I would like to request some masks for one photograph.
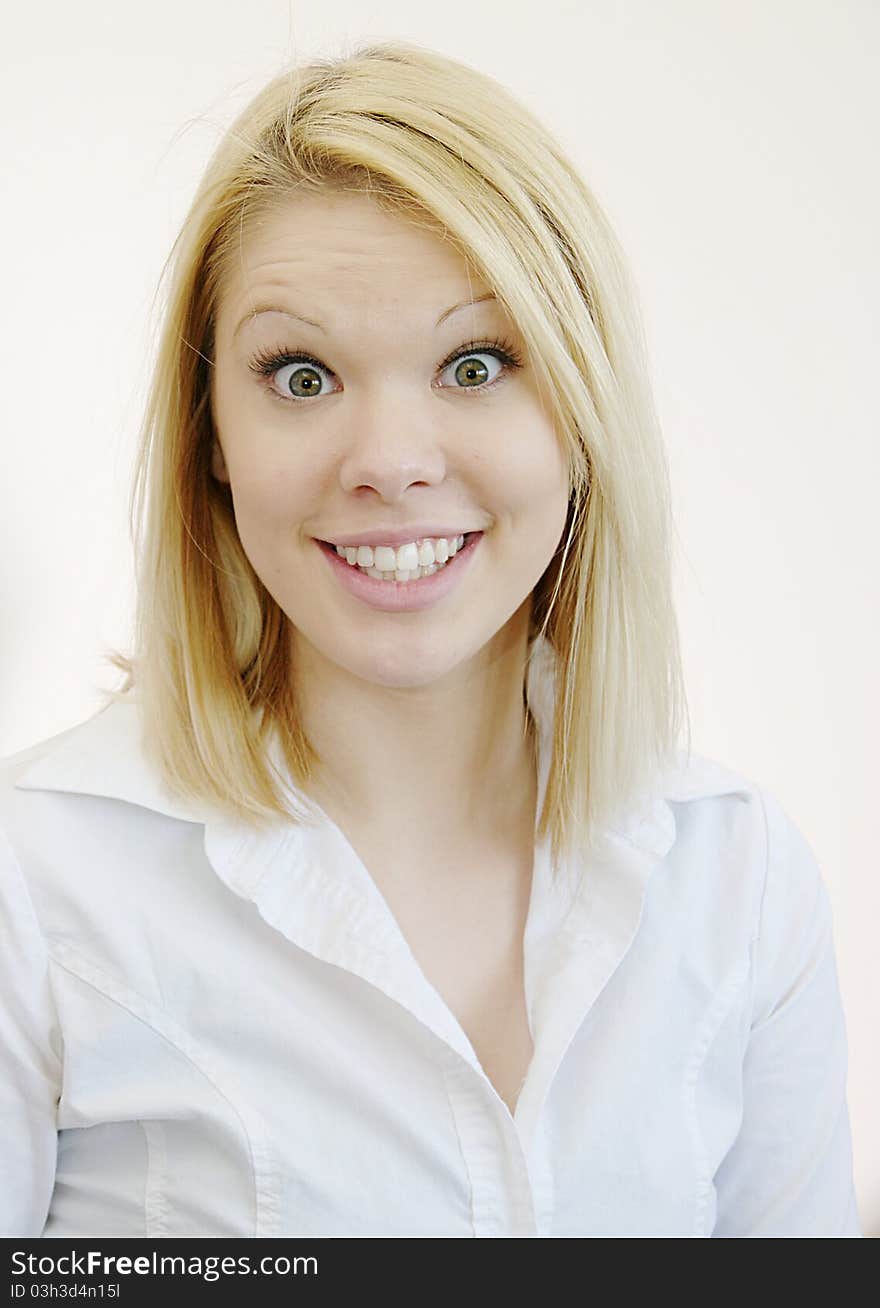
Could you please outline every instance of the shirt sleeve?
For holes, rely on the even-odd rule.
[[[807,840],[772,795],[759,789],[766,823],[767,862],[757,939],[754,943],[751,1024],[742,1072],[743,1116],[738,1136],[716,1172],[717,1216],[714,1237],[862,1237],[853,1182],[851,1136],[846,1095],[848,1046],[835,959],[831,903],[819,867]]]
[[[57,1152],[57,1109],[61,1081],[60,1038],[50,984],[48,951],[23,876],[8,839],[0,828],[0,1178],[0,1237],[40,1237],[45,1224],[54,1186]]]

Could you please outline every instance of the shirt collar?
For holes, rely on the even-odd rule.
[[[377,885],[337,825],[315,808],[313,821],[297,824],[282,820],[262,831],[205,803],[184,802],[171,795],[142,753],[139,709],[135,700],[114,701],[91,718],[34,748],[15,784],[18,790],[70,792],[115,799],[186,822],[204,824],[204,853],[218,876],[234,893],[253,904],[265,922],[315,957],[359,975],[415,1014],[432,1032],[478,1069],[478,1059],[464,1032],[435,988],[427,982]],[[589,862],[575,858],[561,879],[551,876],[549,839],[536,844],[532,897],[524,942],[526,975],[530,980],[529,1002],[538,1037],[537,1072],[518,1100],[516,1119],[526,1141],[531,1138],[551,1071],[584,1012],[589,1008],[628,949],[638,927],[652,871],[675,843],[676,825],[672,802],[740,788],[740,778],[708,760],[692,759],[659,779],[655,791],[628,806],[621,821],[610,827],[601,851]],[[537,728],[539,794],[536,818],[540,815],[551,761],[556,654],[540,634],[531,645],[526,677],[526,697]],[[269,749],[276,767],[281,755],[273,739]]]

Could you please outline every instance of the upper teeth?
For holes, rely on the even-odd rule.
[[[410,570],[446,562],[463,546],[464,538],[462,534],[454,538],[423,539],[417,542],[409,542],[397,548],[382,545],[374,547],[366,546],[335,546],[337,554],[347,559],[347,563],[365,568],[374,568],[381,572]]]

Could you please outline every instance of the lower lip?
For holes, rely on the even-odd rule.
[[[373,608],[388,612],[409,612],[427,608],[441,601],[453,591],[463,578],[483,536],[481,532],[468,536],[463,546],[447,564],[436,573],[408,582],[385,581],[368,575],[355,565],[349,565],[345,558],[338,555],[334,547],[319,541],[315,542],[329,562],[340,582],[353,596]]]

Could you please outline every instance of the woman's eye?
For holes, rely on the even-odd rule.
[[[304,399],[317,395],[327,393],[327,388],[322,381],[322,377],[333,377],[331,372],[315,361],[296,361],[279,367],[271,377],[272,388],[285,398]]]
[[[496,354],[485,352],[475,352],[460,356],[444,369],[444,373],[451,373],[455,380],[452,386],[464,389],[480,388],[495,381],[503,369],[503,364]],[[485,360],[497,365],[497,371],[493,373]]]
[[[269,351],[256,356],[248,365],[274,396],[283,401],[295,403],[333,393],[328,383],[336,375],[313,356],[298,352],[292,353],[282,349]],[[483,346],[473,343],[447,358],[440,366],[441,383],[444,389],[473,390],[480,391],[492,388],[503,373],[522,366],[520,357],[508,342],[501,341]]]

